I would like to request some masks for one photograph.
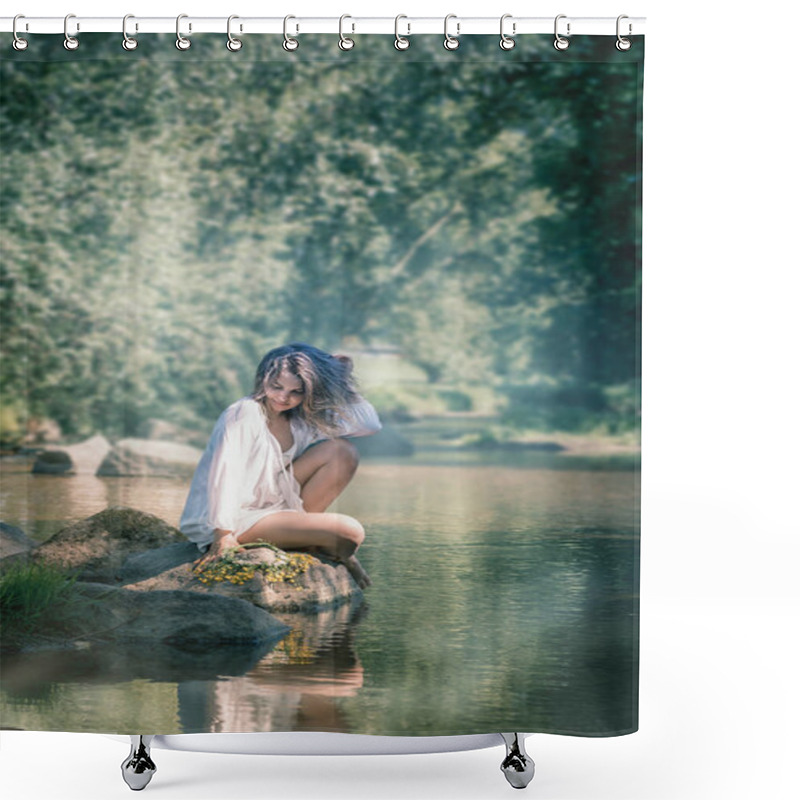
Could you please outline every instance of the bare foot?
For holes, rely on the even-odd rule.
[[[372,585],[372,581],[356,557],[354,555],[344,559],[341,559],[341,563],[346,567],[353,577],[360,588],[364,589]]]

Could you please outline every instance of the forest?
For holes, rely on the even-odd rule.
[[[557,54],[548,38],[504,54],[489,37],[473,37],[458,54],[444,52],[438,37],[418,37],[409,53],[396,53],[387,37],[365,37],[351,53],[339,53],[329,38],[308,36],[296,54],[283,53],[275,37],[253,37],[240,54],[229,54],[219,40],[198,38],[191,52],[179,55],[167,35],[127,54],[115,42],[86,35],[79,52],[57,55],[58,38],[0,60],[2,358],[0,380],[2,446],[18,446],[34,419],[54,419],[66,438],[134,435],[146,419],[159,418],[205,430],[226,405],[250,390],[257,361],[270,346],[297,340],[353,356],[377,409],[387,417],[440,411],[493,413],[514,429],[629,432],[639,425],[640,323],[641,69],[601,36]]]

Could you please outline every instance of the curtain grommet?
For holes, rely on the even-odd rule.
[[[130,19],[135,19],[134,15],[128,14],[123,17],[122,28],[123,39],[121,43],[122,48],[128,51],[134,51],[138,46],[138,39],[129,36],[127,32],[127,21]]]
[[[505,34],[504,29],[504,23],[507,18],[512,18],[512,14],[503,14],[500,20],[500,35],[499,48],[505,51],[510,51],[515,47],[516,43],[515,39],[513,37],[516,33],[516,23],[512,23],[512,36]]]
[[[343,23],[345,19],[352,19],[351,15],[345,14],[340,17],[339,24],[339,40],[338,45],[341,50],[346,51],[352,50],[356,42],[351,38],[345,37],[343,33]],[[352,24],[352,32],[354,32],[355,28],[354,24]]]
[[[555,17],[554,26],[554,46],[556,50],[563,51],[567,49],[570,43],[568,38],[566,38],[560,35],[558,30],[559,20],[567,18],[567,15],[560,14]],[[571,25],[568,21],[567,26],[567,37],[571,36]]]
[[[407,19],[407,15],[398,15],[395,19],[395,36],[394,47],[399,51],[406,51],[410,46],[410,40],[406,37],[410,36],[410,23],[406,23],[408,28],[405,38],[399,34],[399,23],[400,19]]]
[[[632,45],[630,39],[623,37],[620,32],[620,24],[623,19],[629,19],[628,15],[621,15],[617,18],[616,27],[616,31],[617,41],[615,42],[615,46],[618,51],[623,52],[629,51]],[[628,23],[628,35],[631,35],[632,31],[632,24]]]
[[[79,47],[79,40],[75,37],[69,35],[68,28],[69,19],[76,18],[76,14],[66,14],[64,21],[64,40],[63,45],[66,50],[73,51]],[[76,31],[79,31],[79,25],[77,25]]]
[[[19,14],[14,16],[12,26],[13,37],[12,46],[15,50],[21,52],[27,49],[29,43],[27,39],[24,39],[19,36],[17,30],[17,21],[20,19],[25,19],[24,15]]]
[[[233,36],[231,30],[231,24],[234,19],[239,19],[238,15],[232,15],[228,17],[227,26],[227,36],[228,38],[226,44],[227,49],[231,52],[237,52],[241,50],[243,46],[242,40]]]
[[[179,14],[176,20],[176,40],[175,45],[178,50],[183,51],[188,50],[191,45],[191,40],[183,36],[180,31],[180,23],[182,19],[188,18],[188,14]],[[191,24],[190,29],[191,31]]]
[[[444,37],[443,45],[446,50],[453,51],[459,48],[460,42],[457,36],[460,35],[460,23],[456,21],[456,35],[454,36],[449,33],[448,28],[449,20],[453,18],[457,19],[457,14],[449,14],[445,16],[444,25]]]
[[[288,21],[291,19],[296,19],[296,17],[292,15],[288,15],[284,17],[283,30],[283,34],[284,40],[282,44],[283,49],[288,52],[293,52],[299,48],[299,40],[288,35]],[[299,28],[296,24],[296,33],[299,33]]]

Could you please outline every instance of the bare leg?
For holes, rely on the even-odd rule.
[[[358,451],[350,441],[343,439],[332,439],[314,445],[293,462],[294,475],[301,486],[301,496],[306,512],[324,512],[341,493],[355,474],[359,461]]]
[[[370,585],[371,581],[353,554],[364,539],[364,530],[358,521],[346,515],[336,513],[283,511],[265,516],[237,538],[240,543],[264,541],[283,549],[319,548],[346,566],[362,589]]]
[[[301,496],[306,512],[324,512],[349,483],[356,471],[359,461],[358,449],[349,441],[344,439],[332,439],[315,445],[293,462],[293,470],[296,478],[301,486]],[[373,583],[354,554],[341,559],[359,585],[363,588]]]

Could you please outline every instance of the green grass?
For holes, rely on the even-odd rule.
[[[32,563],[20,563],[9,566],[0,577],[0,634],[4,641],[15,641],[34,632],[43,615],[55,613],[57,617],[67,613],[72,603],[72,589],[75,579],[51,565]]]

